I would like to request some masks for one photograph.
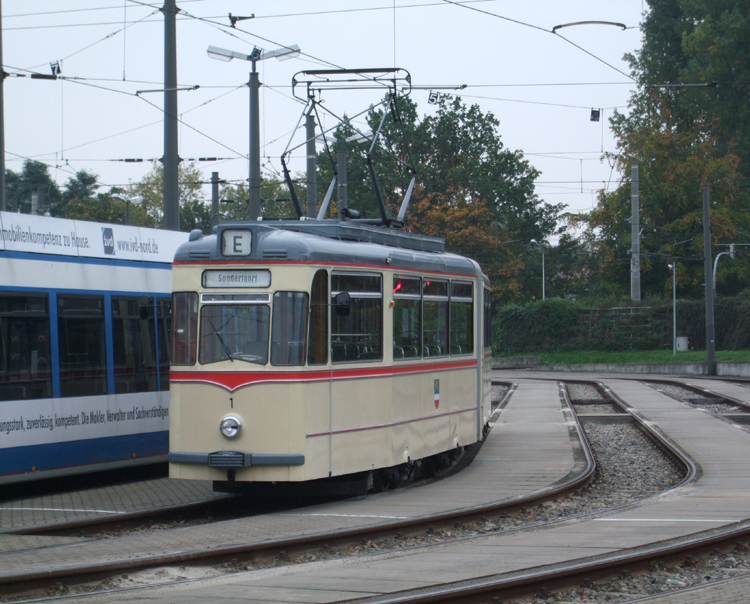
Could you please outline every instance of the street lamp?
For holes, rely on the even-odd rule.
[[[530,243],[536,246],[541,250],[542,258],[542,298],[544,301],[546,296],[545,287],[545,268],[544,251],[544,247],[540,244],[534,239],[530,239]]]
[[[116,193],[111,195],[112,199],[126,203],[126,209],[125,224],[130,226],[131,222],[131,217],[130,204],[132,203],[138,205],[142,203],[144,198],[141,196],[137,196],[130,198],[128,198],[120,194]]]
[[[207,53],[210,58],[227,62],[235,58],[251,62],[252,66],[248,85],[250,90],[250,101],[249,110],[250,116],[249,139],[249,211],[251,220],[257,220],[260,215],[260,147],[259,122],[259,89],[260,85],[256,68],[256,62],[262,60],[275,57],[281,61],[299,56],[300,52],[299,46],[292,45],[270,51],[264,51],[256,47],[250,54],[241,53],[213,46],[208,46]]]
[[[672,283],[673,305],[673,356],[676,356],[677,348],[677,340],[676,303],[676,263],[673,262],[673,264],[669,264],[668,266],[672,273]]]

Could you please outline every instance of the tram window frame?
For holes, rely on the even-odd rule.
[[[484,289],[484,328],[483,332],[484,346],[484,351],[492,351],[492,291],[486,287]]]
[[[197,358],[198,314],[199,298],[197,292],[174,292],[172,298],[172,324],[173,328],[172,339],[172,364],[176,366],[191,366],[195,365]]]
[[[422,296],[422,353],[425,358],[445,357],[449,355],[449,281],[445,279],[439,279],[423,277]],[[434,319],[434,329],[430,329],[430,336],[428,339],[428,321],[431,328]],[[432,312],[428,309],[434,308],[438,312]]]
[[[420,276],[404,275],[394,275],[393,290],[394,305],[393,312],[393,356],[394,360],[422,359],[422,280]]]
[[[158,335],[158,345],[154,345],[157,350],[159,381],[159,391],[169,391],[169,380],[172,350],[172,302],[171,297],[159,296],[155,298],[155,311],[157,311],[156,326],[155,330]]]
[[[51,398],[53,390],[52,382],[49,295],[44,293],[9,292],[0,292],[0,401]],[[42,302],[35,306],[34,302]]]
[[[474,354],[474,305],[473,284],[469,281],[450,280],[450,313],[449,317],[450,349],[451,356],[462,356]]]
[[[269,304],[249,302],[230,304],[203,304],[200,309],[198,359],[201,366],[218,362],[239,360],[257,365],[267,365],[269,356],[269,340],[271,317],[271,309]],[[221,319],[218,330],[212,319]],[[252,308],[252,316],[240,316]],[[256,337],[250,338],[250,324]],[[232,314],[227,317],[223,315],[231,310]],[[231,326],[235,331],[226,331]],[[217,317],[208,317],[215,313]],[[212,330],[209,334],[208,329]]]
[[[58,314],[58,335],[60,386],[60,397],[103,395],[108,394],[107,349],[106,340],[105,301],[103,295],[61,294],[57,296]]]
[[[306,292],[298,291],[276,291],[273,296],[271,335],[271,366],[304,366],[305,362],[307,342],[307,324],[309,305],[309,296]]]
[[[328,339],[329,328],[328,317],[329,298],[328,294],[329,288],[328,270],[322,269],[316,272],[312,280],[310,300],[310,310],[307,358],[307,365],[326,365],[328,361],[329,344]]]
[[[114,376],[115,380],[114,389],[116,395],[134,392],[158,391],[158,374],[153,315],[153,297],[149,297],[148,317],[141,319],[139,306],[140,298],[129,296],[112,296],[111,303]]]
[[[332,271],[331,276],[330,308],[331,326],[331,355],[333,363],[362,362],[383,361],[383,273],[355,272],[342,272]],[[341,316],[336,312],[335,301],[336,295],[344,291],[348,292],[351,300],[350,313],[346,316]]]

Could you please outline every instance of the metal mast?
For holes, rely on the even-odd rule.
[[[180,224],[179,212],[178,167],[179,163],[178,146],[177,70],[176,63],[176,30],[175,19],[177,11],[175,0],[165,0],[163,9],[165,26],[164,45],[164,138],[163,175],[163,202],[164,228],[168,230],[179,231]]]

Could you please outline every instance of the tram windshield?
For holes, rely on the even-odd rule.
[[[202,365],[227,360],[240,360],[264,366],[268,360],[268,344],[270,317],[269,305],[243,304],[241,305],[206,305],[201,308],[199,361]]]

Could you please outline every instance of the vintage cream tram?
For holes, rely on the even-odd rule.
[[[442,240],[346,221],[300,221],[223,222],[210,237],[195,231],[177,251],[173,267],[173,354],[170,383],[170,477],[214,481],[215,490],[240,491],[249,483],[296,483],[350,476],[396,483],[424,460],[456,451],[481,439],[490,414],[489,282],[475,261],[443,251]]]

